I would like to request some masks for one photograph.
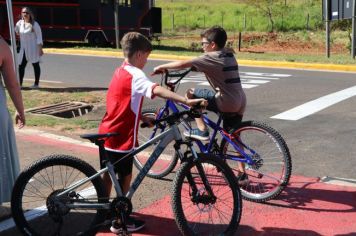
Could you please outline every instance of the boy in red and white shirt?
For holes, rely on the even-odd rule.
[[[167,99],[170,99],[191,106],[204,101],[204,99],[188,99],[166,89],[151,81],[146,76],[142,70],[146,63],[149,55],[152,50],[152,46],[149,40],[141,34],[136,32],[130,32],[123,37],[121,44],[125,58],[123,64],[115,71],[107,93],[106,104],[106,112],[99,127],[99,133],[106,133],[115,132],[120,134],[107,139],[105,143],[105,148],[110,161],[115,162],[137,147],[139,143],[137,139],[142,102],[144,97],[152,99],[156,96]],[[114,167],[116,173],[120,176],[119,180],[124,194],[129,190],[132,174],[133,158],[125,158]],[[139,230],[144,226],[144,222],[129,217],[127,224],[128,231],[133,232]],[[106,173],[103,178],[110,196],[112,184],[109,175]],[[111,231],[116,234],[118,230],[113,223]]]

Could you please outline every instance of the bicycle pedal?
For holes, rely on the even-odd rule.
[[[126,231],[122,228],[118,229],[118,232],[116,234],[116,235],[123,236],[130,236],[133,234],[129,233],[126,229]]]

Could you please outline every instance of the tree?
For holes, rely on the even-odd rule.
[[[263,15],[267,17],[269,22],[271,26],[271,28],[270,32],[273,32],[274,30],[275,21],[274,20],[275,16],[280,14],[279,10],[282,9],[286,8],[286,1],[284,0],[240,0],[240,2],[244,3],[247,5],[251,5],[255,7],[262,12]]]

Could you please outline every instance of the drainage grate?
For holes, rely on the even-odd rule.
[[[40,114],[51,115],[64,118],[71,118],[75,117],[82,116],[92,111],[93,107],[94,106],[85,103],[79,102],[65,102],[57,104],[56,104],[40,107],[29,109],[25,111],[31,113],[36,114]]]

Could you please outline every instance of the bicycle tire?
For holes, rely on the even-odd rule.
[[[262,166],[250,166],[246,164],[245,168],[248,178],[248,183],[244,186],[240,186],[241,192],[244,199],[255,202],[264,202],[276,198],[284,189],[288,185],[292,169],[292,162],[288,146],[280,134],[274,129],[265,123],[256,121],[245,121],[236,129],[231,132],[235,137],[239,135],[243,143],[257,152],[257,156],[250,153],[247,153],[257,160],[261,160]],[[239,155],[232,145],[224,139],[223,139],[220,146],[222,154]],[[237,176],[237,161],[231,160],[225,160]],[[245,147],[244,151],[247,151]]]
[[[75,209],[66,209],[68,212],[63,211],[64,216],[59,216],[54,213],[48,213],[53,210],[49,196],[55,192],[59,192],[82,178],[89,177],[97,173],[93,167],[84,161],[74,157],[66,155],[50,155],[37,161],[29,167],[22,171],[15,183],[13,190],[11,202],[11,208],[13,217],[18,229],[25,235],[35,235],[39,236],[56,235],[61,219],[62,223],[60,235],[78,235],[76,234],[94,235],[97,230],[96,226],[105,220],[107,211],[94,209],[88,214],[82,214]],[[97,177],[78,189],[79,192],[72,192],[64,196],[62,201],[55,206],[64,206],[63,201],[70,202],[75,198],[79,201],[90,201],[94,203],[99,203],[107,202],[106,191],[105,186],[101,178]],[[78,224],[78,220],[79,216],[81,224]],[[88,188],[88,184],[92,184]]]
[[[172,197],[172,207],[177,225],[183,235],[234,235],[239,225],[242,209],[242,197],[235,177],[232,171],[223,160],[211,154],[198,154],[199,158],[194,161],[190,157],[190,160],[183,163],[178,170],[173,184]],[[192,194],[192,189],[187,180],[189,175],[192,174],[195,184],[199,187],[199,191],[194,195],[198,197],[198,192],[202,200],[209,196],[203,184],[199,174],[195,169],[198,163],[202,165],[216,199],[214,203],[206,201],[205,203],[199,202],[194,202]]]
[[[159,179],[164,177],[171,173],[177,164],[178,160],[178,155],[174,152],[173,156],[168,154],[169,150],[169,146],[168,149],[166,148],[152,167],[147,174],[148,177],[156,179]],[[156,146],[152,145],[143,152],[140,153],[134,157],[134,166],[138,169],[140,172],[150,156],[150,155]],[[139,143],[142,144],[146,142],[151,138],[155,136],[157,132],[162,132],[165,130],[158,128],[154,134],[152,128],[144,128],[145,130],[140,129],[138,135]],[[143,108],[140,116],[145,117],[150,117],[155,120],[157,113],[158,109],[155,107]]]

